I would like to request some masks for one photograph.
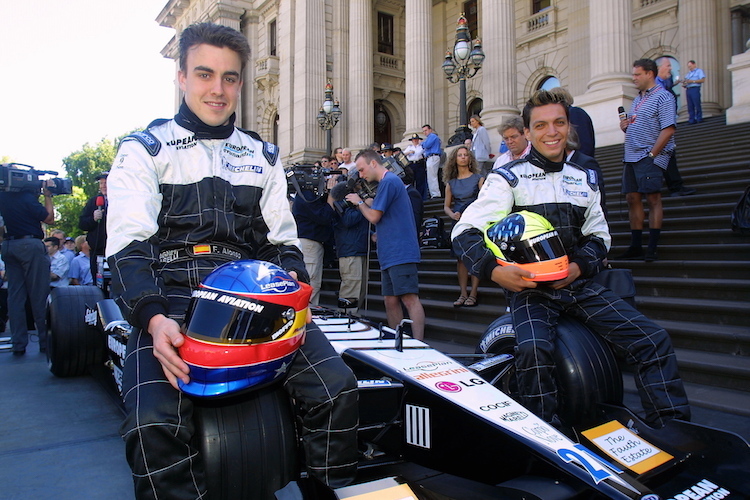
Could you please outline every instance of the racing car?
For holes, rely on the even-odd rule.
[[[548,499],[603,498],[640,500],[750,498],[750,445],[736,434],[688,422],[671,421],[662,429],[652,429],[622,403],[622,380],[616,358],[600,338],[575,321],[563,319],[558,329],[558,381],[564,426],[550,426],[516,401],[513,379],[513,328],[507,316],[495,323],[474,354],[446,354],[404,334],[405,324],[396,329],[321,307],[314,307],[313,318],[358,379],[360,424],[358,438],[361,456],[355,485],[330,492],[309,493],[304,488],[291,498],[314,498],[431,499]],[[196,399],[195,445],[203,454],[211,499],[266,499],[290,488],[303,476],[293,406],[286,392],[274,385],[235,397],[219,399]],[[62,377],[82,375],[92,367],[106,366],[116,391],[121,389],[122,364],[131,327],[123,318],[117,305],[96,287],[78,286],[54,289],[49,305],[48,365],[53,374]]]

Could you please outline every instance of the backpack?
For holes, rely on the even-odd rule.
[[[745,236],[750,236],[750,187],[747,187],[734,209],[731,215],[731,229],[735,234]]]
[[[443,218],[437,217],[430,217],[423,220],[419,233],[419,238],[420,248],[434,249],[447,248],[450,246],[445,235]]]

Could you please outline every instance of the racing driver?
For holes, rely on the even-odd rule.
[[[122,429],[127,458],[132,470],[137,498],[206,498],[206,487],[200,457],[191,445],[193,403],[177,389],[177,379],[189,383],[190,371],[175,349],[185,342],[180,327],[192,291],[218,265],[242,258],[270,261],[295,274],[298,279],[308,281],[298,242],[296,226],[287,201],[287,186],[276,146],[262,141],[258,135],[235,127],[235,112],[243,83],[243,72],[250,50],[246,37],[234,29],[206,22],[187,27],[180,36],[178,81],[185,99],[173,120],[158,120],[122,141],[108,179],[109,199],[107,257],[111,271],[113,296],[134,329],[129,339],[123,377],[123,392],[127,414]],[[297,355],[283,385],[301,407],[303,441],[309,474],[333,488],[348,484],[356,471],[357,386],[354,376],[318,328],[309,323],[305,343]]]
[[[523,405],[551,424],[560,424],[557,412],[557,391],[553,375],[554,331],[559,315],[564,312],[577,318],[627,356],[627,360],[637,366],[636,383],[648,424],[659,429],[671,418],[689,420],[690,411],[669,335],[608,289],[591,280],[602,269],[611,239],[602,208],[596,173],[564,160],[569,129],[569,109],[562,94],[540,90],[531,97],[523,109],[524,133],[533,145],[528,156],[495,169],[489,175],[477,199],[465,212],[452,231],[453,247],[473,276],[487,277],[509,291],[509,305],[516,336],[516,358],[517,378]],[[501,266],[484,244],[483,229],[511,213],[524,210],[536,213],[547,219],[559,232],[570,262],[567,278],[551,282],[534,282],[535,274],[518,266]]]

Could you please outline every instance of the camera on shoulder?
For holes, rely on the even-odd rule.
[[[17,163],[8,163],[4,164],[0,164],[0,192],[28,192],[41,194],[46,181],[41,179],[40,176],[45,175],[56,176],[58,172],[38,170],[31,166]],[[72,193],[72,181],[66,178],[52,177],[48,180],[53,180],[54,184],[46,188],[54,195],[64,195]]]
[[[327,181],[333,176],[338,176],[344,173],[345,171],[338,169],[325,168],[318,165],[310,164],[294,164],[286,169],[286,174],[289,192],[295,191],[299,195],[301,191],[305,191],[312,192],[316,199],[328,193],[327,186]]]

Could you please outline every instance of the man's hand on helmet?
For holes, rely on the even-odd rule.
[[[515,292],[519,292],[528,288],[537,288],[537,283],[530,280],[536,276],[532,273],[517,266],[504,266],[498,265],[493,270],[491,276],[492,281],[509,290]]]
[[[568,269],[568,275],[566,278],[550,283],[550,285],[553,289],[558,290],[564,288],[580,277],[581,273],[580,267],[576,262],[570,262]]]
[[[179,324],[175,321],[161,314],[159,314],[151,318],[148,325],[148,332],[152,335],[153,341],[153,349],[154,355],[161,364],[164,372],[171,385],[176,389],[179,389],[177,382],[178,378],[185,383],[189,383],[190,379],[188,375],[189,368],[179,355],[176,348],[181,346],[185,340],[180,330]]]

